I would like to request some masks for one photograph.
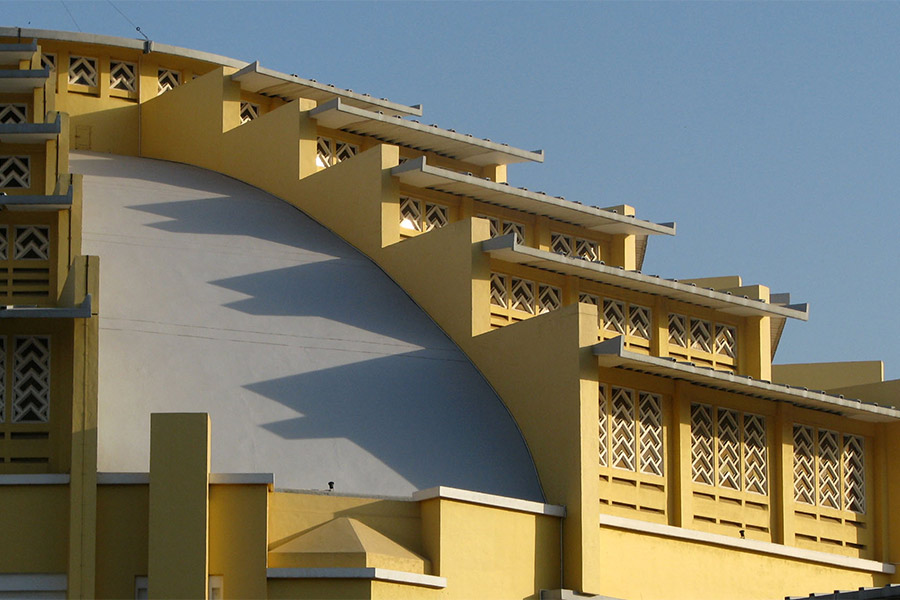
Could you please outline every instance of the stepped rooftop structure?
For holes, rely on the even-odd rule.
[[[674,224],[643,220],[629,204],[602,208],[518,187],[508,179],[508,164],[543,161],[544,155],[420,122],[423,109],[273,71],[261,65],[151,42],[63,32],[0,28],[0,311],[0,598],[661,599],[772,599],[822,593],[832,597],[895,598],[900,577],[900,419],[898,381],[884,381],[881,362],[772,365],[788,319],[807,321],[808,306],[733,275],[679,281],[642,272],[646,252],[677,232]]]

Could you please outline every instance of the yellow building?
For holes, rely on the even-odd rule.
[[[471,598],[770,599],[861,587],[892,589],[900,556],[900,473],[889,458],[900,449],[900,412],[892,407],[900,384],[884,381],[881,362],[772,366],[787,318],[807,320],[807,306],[733,276],[678,281],[641,273],[649,237],[675,235],[675,224],[640,220],[631,205],[597,208],[509,185],[507,164],[542,161],[544,155],[419,123],[420,109],[221,57],[155,43],[72,33],[0,28],[0,295],[0,520],[0,597],[145,598]]]

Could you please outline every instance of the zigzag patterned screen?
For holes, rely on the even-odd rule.
[[[48,260],[50,253],[50,237],[49,228],[45,226],[15,226],[15,233],[14,260]]]
[[[68,79],[69,84],[83,85],[93,87],[97,87],[97,59],[89,57],[70,56],[69,60]]]
[[[607,399],[607,387],[601,384],[599,410],[600,416],[599,443],[600,465],[660,476],[664,476],[664,455],[662,398],[658,395],[647,392],[617,387],[611,387],[611,397]]]
[[[797,502],[829,508],[863,513],[866,509],[865,478],[865,443],[863,437],[796,424],[793,426],[794,458],[794,497]]]
[[[16,336],[15,340],[12,396],[12,422],[17,423],[48,422],[50,409],[50,338],[46,336]]]
[[[600,466],[606,467],[608,464],[608,428],[607,405],[607,387],[601,384],[599,387],[599,412],[598,435],[599,462]]]
[[[122,61],[110,61],[110,88],[125,91],[132,92],[136,91],[136,64]]]
[[[627,389],[613,387],[612,392],[611,410],[612,424],[612,466],[622,469],[636,471],[636,445],[634,407],[634,396],[632,391]]]
[[[0,156],[0,188],[17,189],[26,189],[30,187],[30,156]]]
[[[171,90],[181,84],[181,73],[175,70],[163,68],[158,68],[158,95]]]
[[[52,53],[44,53],[41,57],[41,65],[43,69],[47,69],[52,72],[56,72],[56,66],[57,62],[56,58],[56,54]]]
[[[714,484],[713,474],[715,461],[714,454],[712,407],[707,405],[694,403],[691,406],[691,438],[692,478],[694,482],[710,485]]]
[[[7,260],[8,258],[9,243],[8,240],[8,228],[4,225],[0,227],[0,260]]]
[[[662,419],[661,398],[657,395],[639,391],[640,461],[641,472],[661,476],[663,472],[663,450]]]
[[[692,480],[697,483],[737,490],[743,490],[763,495],[767,494],[768,487],[767,474],[767,445],[765,417],[698,403],[691,403],[691,438]]]
[[[6,392],[6,336],[0,336],[0,423],[5,422]]]
[[[0,103],[0,124],[18,124],[27,122],[27,105],[19,103]]]
[[[242,101],[240,104],[240,115],[241,123],[244,124],[249,122],[259,117],[260,106],[256,104]]]

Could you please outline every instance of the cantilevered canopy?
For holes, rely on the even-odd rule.
[[[71,307],[13,307],[0,309],[0,319],[23,319],[46,318],[91,318],[92,314],[92,297],[88,293],[80,305]]]
[[[540,215],[581,226],[596,231],[611,234],[624,234],[647,235],[654,234],[675,235],[675,223],[657,224],[571,201],[541,193],[537,193],[427,164],[426,157],[422,156],[392,169],[392,174],[405,184],[415,187],[434,190],[456,195],[470,197],[482,202]]]
[[[431,152],[477,165],[507,164],[530,161],[543,163],[543,151],[528,151],[454,132],[431,125],[427,125],[358,108],[351,106],[341,98],[336,98],[310,111],[310,115],[321,126],[375,138],[383,142]]]
[[[232,75],[231,79],[240,83],[243,90],[289,101],[304,98],[315,100],[319,105],[339,97],[346,105],[368,110],[381,111],[388,115],[422,115],[422,105],[408,106],[382,99],[377,99],[367,94],[362,94],[310,80],[264,68],[256,60]]]
[[[49,123],[16,123],[0,124],[0,142],[12,144],[34,144],[43,143],[49,140],[54,139],[58,136],[61,130],[60,117],[57,112],[55,120]]]
[[[13,211],[58,210],[71,208],[73,191],[70,185],[66,194],[46,195],[6,195],[0,196],[0,209]]]
[[[23,70],[16,69],[12,70],[0,70],[0,93],[28,93],[37,88],[42,87],[50,75],[49,69],[31,70]]]
[[[786,306],[770,304],[762,301],[739,297],[682,283],[585,260],[566,257],[558,254],[521,245],[515,239],[513,233],[482,242],[482,250],[492,257],[502,261],[534,267],[548,271],[570,275],[639,292],[665,296],[688,303],[711,308],[725,313],[743,316],[778,316],[808,320],[808,308],[807,304]]]
[[[0,44],[0,64],[9,65],[15,64],[22,60],[29,60],[37,50],[37,45],[36,40],[29,43]]]
[[[673,359],[642,355],[625,349],[623,337],[617,337],[595,345],[592,349],[600,367],[620,368],[642,372],[672,379],[687,381],[694,384],[769,400],[785,402],[801,407],[824,411],[860,420],[874,422],[886,422],[900,420],[900,413],[897,409],[840,397],[781,384],[775,384],[749,377],[678,362]]]

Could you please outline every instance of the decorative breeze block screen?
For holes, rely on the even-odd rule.
[[[333,166],[358,154],[360,150],[359,146],[338,140],[319,136],[317,139],[317,157],[316,162],[318,167],[325,168]]]
[[[57,58],[55,53],[44,53],[41,57],[41,67],[44,69],[49,69],[52,73],[56,71]]]
[[[0,124],[18,124],[27,122],[27,104],[11,103],[0,103]]]
[[[14,341],[12,400],[12,423],[43,423],[49,421],[50,403],[50,338],[46,336],[15,336]]]
[[[864,437],[798,424],[793,425],[793,454],[794,500],[800,503],[861,513],[866,511]]]
[[[664,454],[662,398],[658,395],[647,392],[618,387],[611,387],[611,395],[607,399],[607,386],[600,385],[600,425],[599,429],[600,465],[659,476],[664,476]]]
[[[507,309],[512,309],[533,315],[546,313],[561,307],[562,303],[562,292],[561,288],[520,278],[492,272],[490,304]]]
[[[136,92],[136,64],[122,61],[116,61],[114,60],[110,62],[110,88],[123,91],[132,92]]]
[[[163,68],[158,68],[158,96],[173,89],[181,84],[181,71]]]
[[[17,189],[26,189],[30,187],[30,156],[0,156],[0,188]]]
[[[18,260],[48,260],[50,255],[50,238],[49,227],[43,226],[15,226],[15,242],[13,259]]]
[[[68,79],[69,84],[83,85],[96,88],[98,79],[97,64],[97,59],[89,57],[70,56],[69,60]]]
[[[691,448],[692,480],[696,483],[764,495],[768,492],[767,446],[766,439],[766,420],[763,416],[697,403],[691,403]]]
[[[260,111],[260,106],[256,104],[242,101],[240,104],[240,115],[241,123],[244,124],[249,122],[259,117]]]

